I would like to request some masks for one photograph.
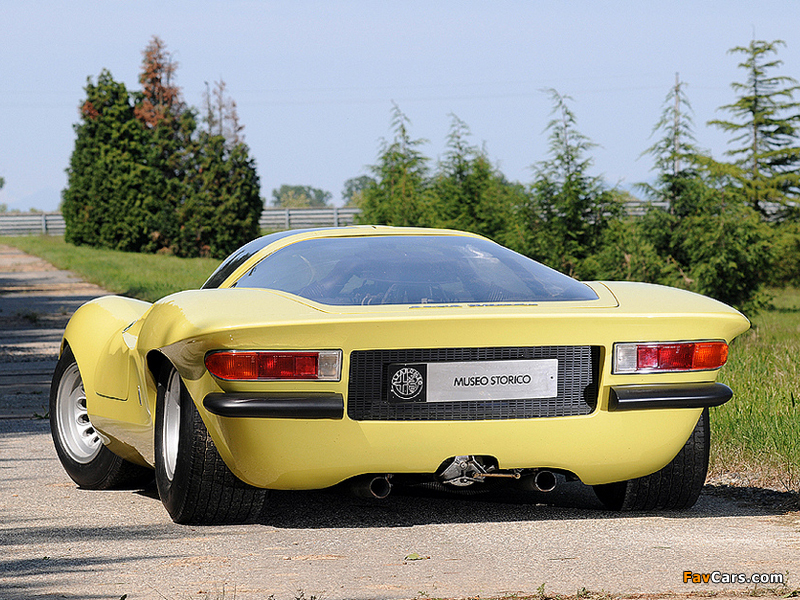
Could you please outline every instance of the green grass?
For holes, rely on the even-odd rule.
[[[728,364],[722,369],[720,380],[734,389],[734,399],[711,412],[712,445],[712,473],[735,473],[743,483],[752,485],[769,484],[796,491],[800,485],[800,289],[774,290],[773,308],[758,315],[753,320],[753,327],[734,341],[731,347]]]
[[[139,254],[77,246],[66,244],[61,236],[19,236],[15,237],[0,237],[0,243],[10,245],[42,258],[59,268],[71,270],[86,280],[101,286],[111,292],[153,302],[169,294],[182,290],[199,288],[221,261],[214,259],[183,259],[172,256]]]
[[[800,486],[800,289],[776,290],[773,308],[754,317],[753,328],[732,343],[728,364],[722,370],[719,380],[734,388],[734,399],[711,411],[712,435],[711,471],[716,475],[734,475],[737,483],[777,486],[796,491]],[[199,287],[220,262],[213,259],[184,259],[168,256],[139,254],[72,246],[59,237],[27,236],[23,237],[0,237],[0,241],[41,257],[60,268],[68,269],[112,292],[135,297],[151,302],[176,291]]]

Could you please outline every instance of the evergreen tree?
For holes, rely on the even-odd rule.
[[[115,81],[108,71],[104,69],[99,76],[96,84],[89,79],[85,88],[86,98],[81,107],[81,121],[75,126],[76,140],[68,170],[68,185],[63,193],[62,212],[67,226],[65,239],[72,244],[98,246],[126,250],[136,250],[146,237],[145,229],[142,225],[142,208],[147,202],[147,192],[143,183],[150,178],[150,170],[146,163],[145,156],[148,146],[148,134],[134,115],[134,109],[125,85]]]
[[[670,230],[671,250],[670,257],[675,261],[672,281],[667,283],[713,297],[746,312],[755,312],[765,305],[764,285],[768,278],[773,258],[770,227],[762,220],[758,212],[735,197],[736,191],[697,186],[697,191],[705,197],[694,205],[700,207],[695,212],[678,217]]]
[[[258,176],[243,140],[234,102],[224,97],[224,83],[217,84],[215,95],[207,100],[207,108],[212,107],[214,119],[207,122],[209,131],[198,131],[195,110],[186,106],[175,83],[176,66],[162,41],[155,36],[144,51],[140,79],[143,91],[131,93],[104,70],[95,85],[89,80],[86,89],[87,97],[81,109],[81,121],[76,127],[77,139],[70,162],[68,188],[64,191],[62,208],[67,225],[66,241],[132,251],[167,252],[187,256],[208,255],[222,257],[259,234],[258,223],[263,203],[258,194]]]
[[[417,226],[425,224],[424,217],[429,197],[429,186],[428,159],[418,149],[426,140],[412,140],[408,132],[409,120],[395,103],[392,113],[392,126],[395,133],[394,140],[390,143],[384,140],[378,160],[378,164],[372,167],[376,183],[363,190],[362,212],[359,219],[361,223],[372,224],[383,224],[399,226]]]
[[[475,232],[499,241],[505,241],[509,224],[514,207],[525,202],[525,192],[521,185],[509,183],[491,164],[486,152],[468,143],[469,129],[465,123],[453,114],[446,155],[441,162],[431,187],[432,197],[427,222],[437,226]]]
[[[175,250],[177,254],[184,256],[208,256],[222,258],[260,234],[259,221],[263,205],[259,192],[260,185],[254,160],[250,158],[248,146],[242,142],[231,145],[223,135],[211,135],[207,132],[202,132],[193,158],[194,167],[188,179],[190,193],[177,210],[179,233]]]
[[[243,128],[239,121],[235,101],[225,95],[225,83],[221,81],[215,84],[214,92],[205,98],[205,130],[200,132],[197,141],[186,145],[187,158],[191,163],[184,180],[186,191],[184,198],[177,205],[176,216],[179,232],[174,251],[181,256],[208,256],[223,258],[239,247],[258,236],[260,232],[259,220],[264,205],[259,193],[260,185],[255,162],[249,155],[249,147],[244,143]]]
[[[699,152],[696,145],[696,141],[694,133],[693,112],[685,90],[687,84],[680,81],[677,73],[675,85],[666,96],[660,118],[654,127],[651,136],[660,135],[654,144],[642,153],[651,155],[655,161],[653,169],[662,174],[671,174],[676,177],[684,168],[692,166]]]
[[[143,86],[139,101],[136,107],[136,116],[150,128],[154,128],[166,120],[170,120],[183,111],[185,106],[181,96],[180,89],[174,82],[178,64],[166,49],[166,44],[157,36],[153,36],[143,52],[143,58],[142,69],[139,76],[139,83]]]
[[[185,104],[180,89],[176,84],[176,72],[178,64],[167,50],[163,41],[155,35],[143,52],[143,58],[139,79],[143,90],[135,95],[136,102],[135,113],[151,136],[146,161],[152,168],[145,203],[142,207],[142,222],[147,232],[147,239],[135,250],[150,252],[162,251],[173,252],[179,229],[178,212],[192,191],[188,184],[192,163],[192,155],[196,150],[195,136],[197,128],[196,112]]]
[[[682,214],[693,209],[684,205],[695,198],[695,195],[682,193],[699,175],[698,169],[710,160],[697,148],[694,132],[693,113],[688,97],[685,92],[686,83],[680,81],[676,73],[676,83],[665,98],[661,115],[650,136],[659,136],[655,143],[643,152],[641,156],[648,154],[653,158],[653,168],[657,173],[657,179],[654,185],[640,183],[639,188],[652,198],[669,204],[669,212]]]
[[[763,287],[771,260],[770,240],[771,232],[753,209],[745,205],[742,188],[732,185],[713,160],[699,152],[695,146],[688,99],[682,94],[682,84],[677,83],[668,97],[665,109],[653,132],[662,134],[661,138],[645,152],[653,155],[658,177],[654,185],[642,186],[652,197],[669,203],[669,211],[652,206],[643,218],[629,221],[627,239],[620,237],[606,248],[603,254],[604,277],[608,276],[609,267],[619,265],[619,252],[612,249],[617,245],[630,247],[630,240],[636,240],[637,250],[631,254],[637,264],[647,266],[640,272],[642,280],[680,287],[711,296],[747,311],[757,310],[763,303]],[[617,258],[616,264],[608,258],[613,255]]]
[[[549,90],[553,105],[553,118],[548,125],[550,158],[535,165],[536,178],[533,184],[530,203],[521,216],[525,224],[526,238],[523,243],[527,254],[571,275],[586,277],[592,277],[594,269],[589,263],[582,264],[587,257],[599,251],[603,242],[603,235],[610,222],[621,215],[622,209],[614,194],[604,188],[601,178],[588,173],[594,161],[586,154],[596,145],[576,129],[576,118],[567,103],[571,98],[560,95],[556,90]]]
[[[735,136],[729,142],[739,145],[726,153],[735,159],[733,174],[741,186],[750,205],[764,214],[766,203],[783,203],[800,192],[800,146],[798,142],[797,127],[800,120],[800,104],[793,99],[798,89],[797,81],[790,77],[772,74],[783,62],[773,57],[785,43],[781,40],[769,41],[752,40],[748,46],[732,48],[729,52],[744,55],[744,60],[738,66],[746,71],[746,82],[733,82],[732,87],[738,96],[736,102],[720,107],[731,114],[733,120],[713,120],[708,122]]]

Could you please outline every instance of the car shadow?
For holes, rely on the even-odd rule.
[[[415,487],[399,488],[384,500],[364,499],[351,494],[345,485],[318,491],[273,491],[265,504],[258,523],[284,529],[360,528],[377,527],[406,527],[418,525],[496,522],[638,518],[650,516],[674,519],[689,519],[740,516],[760,516],[781,515],[797,509],[798,494],[757,488],[730,488],[726,486],[706,486],[696,505],[689,510],[677,511],[617,512],[606,510],[597,499],[591,487],[578,482],[562,481],[553,492],[546,493],[504,489],[471,495],[458,495]]]

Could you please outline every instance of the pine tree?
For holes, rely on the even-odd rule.
[[[249,154],[249,147],[244,143],[243,128],[239,121],[235,101],[225,95],[225,83],[221,81],[215,85],[214,94],[207,94],[204,100],[205,128],[187,148],[186,160],[190,162],[184,181],[186,192],[182,200],[177,203],[176,216],[179,230],[174,248],[175,253],[182,256],[208,256],[223,258],[242,245],[258,236],[260,232],[259,221],[264,204],[260,196],[260,182],[254,161]]]
[[[522,186],[509,183],[492,165],[485,151],[470,144],[467,139],[470,133],[466,124],[453,114],[451,128],[448,137],[448,148],[443,160],[439,164],[431,189],[432,197],[428,220],[432,225],[475,232],[499,241],[506,241],[508,225],[515,205],[524,203],[525,194]]]
[[[588,173],[594,161],[586,155],[596,145],[576,129],[576,117],[567,104],[572,99],[550,89],[554,118],[548,123],[550,158],[535,165],[536,177],[532,187],[531,202],[523,218],[528,220],[527,254],[571,275],[591,276],[592,268],[582,268],[582,261],[601,248],[604,232],[610,222],[621,214],[621,207],[611,192],[604,188],[601,178]]]
[[[151,177],[146,183],[147,188],[146,201],[142,206],[144,227],[147,232],[147,239],[137,250],[148,252],[174,252],[180,226],[177,217],[181,205],[191,193],[188,181],[192,168],[192,156],[196,149],[196,134],[197,126],[196,111],[188,107],[182,97],[181,89],[176,84],[178,64],[167,50],[166,45],[160,38],[154,35],[144,51],[139,80],[142,90],[135,95],[135,116],[150,134],[150,142],[148,147],[147,164],[152,168]]]
[[[141,98],[136,108],[136,116],[150,128],[158,126],[161,122],[178,114],[184,109],[184,105],[179,88],[174,83],[178,64],[166,49],[166,45],[157,35],[153,37],[143,52],[143,58],[142,69],[139,76],[139,82],[142,86]]]
[[[216,121],[208,123],[209,131],[198,131],[195,109],[186,106],[175,83],[176,66],[162,41],[155,36],[144,51],[141,75],[142,91],[131,93],[104,70],[95,85],[89,80],[86,89],[87,97],[81,109],[81,121],[76,127],[77,139],[70,163],[68,188],[64,191],[63,211],[67,226],[66,239],[71,242],[134,251],[175,253],[184,256],[208,255],[222,257],[259,234],[258,223],[263,204],[259,194],[259,181],[254,162],[242,137],[234,102],[224,96],[224,83],[218,84],[215,95],[207,103],[214,108]]]
[[[403,226],[416,226],[425,224],[424,217],[429,191],[429,174],[428,167],[429,159],[420,152],[419,148],[426,140],[412,140],[408,132],[409,120],[395,103],[392,113],[392,126],[395,133],[394,140],[390,143],[384,140],[377,164],[371,168],[377,182],[363,190],[362,212],[359,219],[361,223]]]
[[[662,135],[645,153],[653,156],[658,176],[655,184],[642,186],[651,196],[669,203],[669,211],[652,206],[643,218],[627,220],[625,236],[615,235],[613,226],[608,242],[598,259],[604,268],[601,277],[615,277],[620,265],[628,262],[640,269],[641,279],[687,289],[713,297],[747,311],[757,310],[762,304],[762,290],[771,259],[770,232],[756,211],[746,205],[741,187],[733,186],[715,161],[696,149],[691,120],[691,110],[681,82],[677,81],[667,98],[662,116],[653,131]],[[622,257],[616,247],[624,248]]]
[[[254,160],[249,155],[249,148],[243,142],[230,146],[223,135],[211,135],[202,131],[193,159],[194,165],[187,182],[190,192],[177,210],[179,230],[175,247],[176,254],[183,256],[207,256],[223,258],[242,245],[258,236],[260,232],[259,221],[263,205],[259,192],[260,185]]]
[[[62,211],[67,225],[65,239],[73,244],[99,246],[125,250],[136,250],[147,239],[141,211],[147,200],[143,183],[149,179],[150,172],[145,159],[148,143],[147,133],[134,116],[134,109],[125,85],[114,80],[110,72],[104,69],[99,76],[96,84],[89,79],[85,88],[86,98],[81,107],[81,121],[75,126],[76,140],[68,170],[68,185],[63,194]]]
[[[732,48],[729,53],[744,55],[744,59],[738,66],[746,72],[746,82],[734,82],[731,86],[738,96],[736,102],[720,107],[731,114],[733,120],[713,120],[708,122],[735,136],[729,142],[738,146],[725,153],[735,159],[733,174],[743,189],[750,205],[764,214],[766,203],[784,203],[800,193],[800,141],[797,134],[797,127],[800,122],[800,104],[793,99],[799,88],[795,78],[771,74],[782,65],[782,61],[773,57],[785,43],[781,39],[769,42],[754,39],[748,46]]]
[[[643,185],[644,190],[652,195],[664,198],[664,187],[668,187],[671,180],[679,177],[681,173],[694,168],[701,153],[698,148],[694,132],[693,111],[685,90],[687,84],[681,81],[676,73],[675,86],[671,88],[664,101],[660,118],[652,130],[651,137],[658,136],[654,144],[644,151],[640,156],[649,155],[653,158],[653,169],[658,173],[659,185],[655,188]],[[671,196],[668,192],[665,199],[669,200]]]

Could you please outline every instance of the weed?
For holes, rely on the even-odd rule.
[[[32,325],[36,325],[40,323],[42,315],[35,311],[26,311],[24,312],[20,312],[16,314],[17,317],[23,319],[27,321]]]

